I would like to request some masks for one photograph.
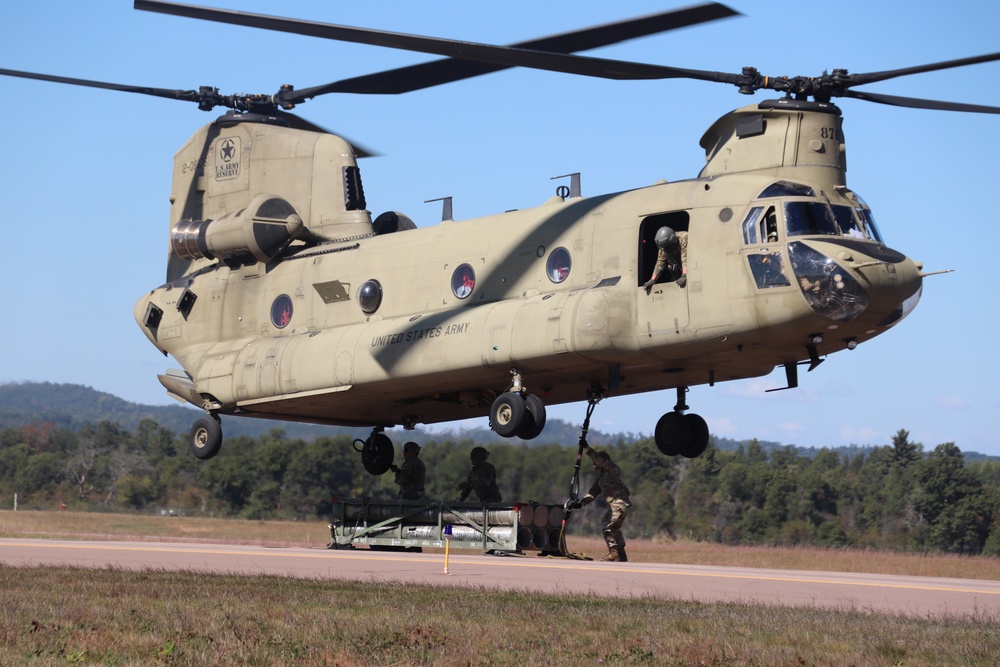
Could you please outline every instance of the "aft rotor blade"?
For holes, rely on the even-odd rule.
[[[842,96],[883,104],[902,107],[934,110],[972,112],[977,113],[1000,114],[1000,108],[996,107],[952,102],[939,101],[880,94],[853,90],[845,90]]]
[[[190,101],[198,101],[199,92],[191,90],[174,90],[143,86],[137,86],[111,83],[92,80],[82,79],[5,69],[0,69],[0,75],[16,77],[81,86],[141,94],[171,99]]]
[[[619,80],[683,78],[737,83],[739,76],[730,74],[556,53],[534,50],[428,37],[278,17],[149,0],[135,0],[134,8],[155,12],[335,40],[393,48],[477,61],[508,67],[515,66]],[[293,103],[309,97],[294,93],[285,99]]]
[[[512,44],[516,48],[529,49],[566,54],[589,50],[633,39],[739,15],[736,11],[722,4],[712,2],[694,6]],[[352,78],[299,91],[303,96],[312,97],[328,93],[385,94],[401,94],[508,69],[509,66],[449,58]]]
[[[849,75],[850,85],[854,86],[886,80],[897,77],[965,66],[1000,60],[1000,53],[993,53],[984,55],[946,61],[924,65],[869,73],[853,74]]]
[[[5,69],[0,68],[0,75],[111,90],[149,95],[164,98],[195,102],[208,109],[223,103],[224,99],[215,92],[175,90],[141,86],[126,85],[90,80]],[[291,127],[330,134],[328,130],[298,116],[275,109],[269,113],[281,119]],[[354,148],[357,157],[376,157],[378,153],[362,145],[345,138]]]
[[[284,120],[292,128],[328,134],[334,134],[325,128],[294,114],[289,113],[279,110],[275,110],[275,116]],[[338,133],[338,135],[353,147],[356,157],[360,158],[375,157],[379,156],[380,154]]]

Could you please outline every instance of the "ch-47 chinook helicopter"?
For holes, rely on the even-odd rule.
[[[883,243],[868,205],[847,186],[845,141],[835,97],[917,108],[997,114],[1000,108],[860,92],[855,87],[902,76],[1000,60],[1000,53],[868,74],[838,70],[818,76],[769,77],[748,66],[736,74],[577,56],[574,52],[736,14],[714,3],[503,47],[393,33],[147,0],[135,0],[137,9],[441,55],[448,59],[302,89],[283,86],[275,94],[223,95],[209,87],[186,91],[123,85],[6,70],[2,74],[192,101],[205,111],[222,106],[231,110],[196,132],[174,157],[166,283],[142,296],[134,316],[148,339],[185,369],[159,376],[169,394],[207,411],[191,428],[190,447],[198,458],[212,458],[222,446],[221,414],[373,428],[361,451],[366,470],[381,475],[392,464],[393,446],[384,429],[486,416],[499,435],[531,439],[543,432],[547,405],[675,388],[678,403],[655,424],[654,441],[665,455],[699,456],[708,444],[708,426],[685,405],[688,387],[766,375],[783,366],[789,388],[797,386],[799,365],[813,369],[830,353],[852,348],[888,330],[916,307],[924,275],[921,265]],[[510,67],[527,67],[612,79],[693,79],[730,84],[746,95],[764,89],[784,94],[724,114],[701,137],[707,162],[696,178],[585,198],[574,176],[556,197],[539,207],[455,222],[446,203],[442,223],[418,229],[402,212],[369,213],[357,160],[365,152],[288,111],[314,97],[331,93],[390,94],[411,91]],[[665,227],[687,240],[682,268],[645,289],[657,261],[657,233]]]

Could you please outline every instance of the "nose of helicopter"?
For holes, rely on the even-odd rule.
[[[881,328],[893,326],[907,316],[916,306],[922,294],[922,275],[919,265],[907,256],[902,261],[894,263],[877,262],[860,263],[854,269],[861,279],[868,282],[871,301],[869,308],[872,319],[877,319],[875,326]]]
[[[919,300],[922,289],[922,274],[918,264],[901,253],[876,243],[846,242],[842,243],[811,240],[789,243],[789,255],[798,284],[807,301],[816,312],[828,319],[861,327],[871,336],[899,322],[911,312]]]

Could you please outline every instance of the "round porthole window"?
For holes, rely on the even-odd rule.
[[[360,288],[358,292],[358,301],[361,308],[364,313],[369,315],[377,311],[381,303],[382,297],[382,288],[380,284],[377,280],[372,279],[365,282]]]
[[[272,323],[276,328],[281,329],[285,328],[290,322],[293,310],[292,300],[288,295],[282,294],[273,301],[270,313]]]
[[[451,286],[454,295],[460,299],[464,299],[470,296],[475,288],[476,278],[474,269],[469,264],[465,263],[456,268],[452,275]]]
[[[551,252],[547,261],[547,275],[550,280],[555,283],[562,283],[568,276],[571,269],[571,258],[569,252],[563,246],[555,249]]]

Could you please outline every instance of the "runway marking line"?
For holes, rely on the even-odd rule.
[[[631,567],[624,572],[655,575],[667,575],[727,579],[741,579],[757,581],[792,582],[847,586],[977,594],[986,595],[1000,595],[1000,590],[970,588],[849,581],[790,576],[786,577],[746,574],[734,574],[703,572],[690,572],[678,570],[657,570]],[[205,549],[140,546],[85,544],[67,545],[31,541],[32,546],[53,549],[84,549],[110,551],[133,551],[163,553],[180,553],[214,555],[246,555],[246,550]],[[271,552],[267,551],[256,552],[254,556],[326,559],[376,560],[387,562],[406,562],[412,564],[419,562],[411,558],[383,555],[355,555],[334,550],[323,550],[317,553],[292,552],[278,548]],[[504,567],[527,567],[562,570],[588,570],[606,573],[610,570],[606,566],[582,565],[582,561],[559,563],[543,561],[539,559],[527,560],[506,560],[498,558],[496,563],[477,563],[477,565],[498,565]],[[435,560],[431,561],[436,568],[440,564]]]

